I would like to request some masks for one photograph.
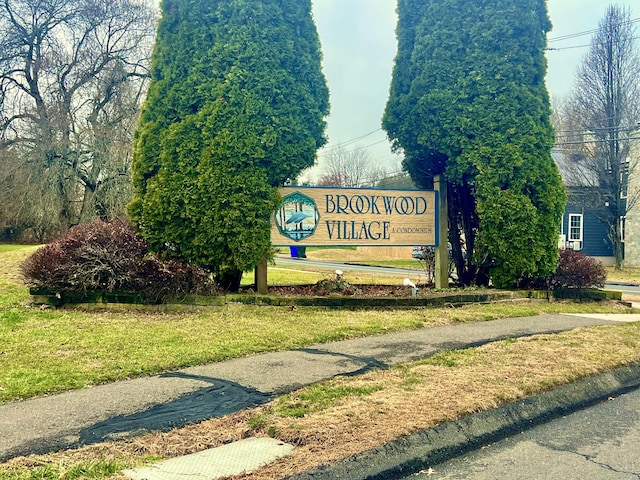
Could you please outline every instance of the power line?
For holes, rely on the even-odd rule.
[[[548,39],[548,43],[568,40],[588,35],[592,35],[604,29],[606,27],[601,27],[589,30],[561,36]],[[583,44],[581,45],[577,45],[562,47],[547,47],[546,50],[549,51],[557,51],[581,48],[586,48],[591,46],[591,44]],[[622,22],[615,25],[610,26],[621,26],[632,25],[636,23],[640,22],[640,18],[637,18]],[[632,40],[638,39],[639,37],[632,37]]]
[[[595,136],[618,135],[625,132],[632,132],[639,129],[636,127],[634,128],[620,128],[589,130],[563,131],[567,133],[556,133],[556,138],[569,138],[576,137]]]
[[[368,137],[376,133],[381,130],[381,128],[377,128],[377,129],[347,141],[339,144],[343,146],[351,144]]]
[[[369,185],[372,187],[381,180],[390,178],[398,176],[402,174],[408,173],[401,170],[394,170],[396,171],[390,171],[384,172],[385,176],[381,178],[372,176],[373,177],[365,177],[361,179],[356,184],[344,185],[347,187],[363,187]]]
[[[599,143],[608,143],[612,141],[612,139],[603,139],[601,140],[578,141],[568,142],[558,142],[554,145],[558,146],[581,145]],[[640,137],[627,137],[623,138],[618,138],[613,140],[621,142],[632,140],[640,140]]]
[[[544,50],[549,51],[560,51],[574,49],[591,47],[594,44],[583,44],[581,45],[577,45],[558,48],[554,47],[548,47]],[[631,37],[631,40],[635,40],[640,39],[640,36],[634,36],[636,37]]]
[[[388,141],[387,139],[383,139],[363,146],[358,146],[352,149],[344,151],[340,153],[348,154],[367,149],[367,148],[384,143]],[[344,144],[339,144],[327,150],[321,152],[321,156],[326,156],[343,147]]]
[[[603,29],[604,28],[598,27],[598,28],[580,32],[559,36],[560,37],[555,37],[548,39],[548,42],[552,42],[563,41],[588,35],[591,35]],[[622,26],[629,25],[640,22],[640,16],[639,18],[631,19],[627,21],[621,22],[613,26]]]
[[[565,47],[559,48],[552,47],[548,47],[544,50],[549,51],[560,51],[574,49],[582,48],[586,48],[591,46],[591,44],[585,44],[581,45],[578,45]]]
[[[582,36],[591,35],[598,32],[601,28],[598,28],[594,29],[581,32],[571,34],[563,35],[565,36],[556,37],[548,39],[548,42],[564,41],[567,40],[580,37]]]
[[[632,125],[625,126],[599,127],[589,127],[575,128],[563,130],[555,130],[557,134],[557,132],[567,132],[571,133],[575,132],[592,131],[610,130],[619,129],[626,129],[631,130],[640,129],[640,120],[636,124]],[[598,120],[601,122],[612,120],[621,118],[619,116],[611,115],[613,116],[604,117]]]
[[[563,137],[582,136],[598,134],[602,135],[602,134],[623,132],[626,131],[631,132],[636,130],[640,130],[640,122],[636,123],[638,124],[627,126],[617,126],[594,128],[581,128],[561,130],[556,130],[556,137]]]
[[[387,139],[383,139],[367,145],[362,146],[358,146],[347,153],[349,153],[361,150],[363,150],[372,146],[373,146],[387,142]]]
[[[376,129],[362,135],[353,138],[344,142],[342,142],[325,150],[325,152],[330,152],[336,149],[343,148],[343,147],[354,143],[358,141],[368,137],[382,130],[380,127]]]

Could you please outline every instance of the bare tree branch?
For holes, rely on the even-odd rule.
[[[101,198],[103,185],[110,185],[111,190],[121,189],[120,203],[106,202],[121,211],[130,192],[129,180],[121,174],[123,162],[129,162],[131,141],[139,107],[149,76],[149,61],[156,19],[155,8],[146,0],[0,0],[0,154],[5,150],[6,156],[0,156],[0,162],[9,157],[31,167],[31,171],[50,177],[31,184],[34,210],[41,207],[41,188],[50,188],[49,194],[60,197],[49,204],[59,206],[52,231],[61,230],[99,215],[109,216],[120,212],[105,212]],[[20,182],[14,174],[11,181]],[[112,175],[114,182],[106,181]]]
[[[584,197],[585,206],[609,229],[618,269],[622,264],[622,232],[620,219],[639,201],[640,195],[629,190],[629,178],[639,173],[637,149],[640,114],[640,52],[637,45],[637,34],[628,9],[613,4],[608,10],[592,40],[590,49],[578,73],[576,87],[565,109],[561,125],[557,130],[556,145],[563,149],[569,161],[565,167],[565,180],[576,186],[590,187],[590,194]]]
[[[373,162],[367,151],[364,147],[358,146],[349,151],[339,145],[328,150],[320,162],[324,172],[316,184],[327,186],[331,185],[335,186],[354,187],[373,186],[387,174],[386,170]]]

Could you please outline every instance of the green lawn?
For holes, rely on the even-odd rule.
[[[419,261],[415,259],[405,259],[401,260],[369,260],[365,262],[368,265],[380,266],[389,267],[409,269],[423,271],[424,269],[424,263]]]
[[[10,252],[15,251],[17,251],[25,249],[33,249],[34,247],[30,245],[22,245],[4,244],[0,244],[0,253]]]
[[[587,304],[542,303],[475,305],[457,309],[440,309],[347,311],[315,308],[260,307],[237,305],[209,308],[188,313],[120,312],[93,312],[34,308],[26,306],[28,292],[18,273],[18,264],[36,247],[26,248],[2,246],[0,257],[0,403],[122,379],[153,374],[169,370],[268,351],[299,348],[309,344],[454,322],[487,320],[500,317],[532,315],[543,312],[574,311],[608,311],[610,307]],[[321,275],[274,269],[272,278],[309,282],[309,276]]]

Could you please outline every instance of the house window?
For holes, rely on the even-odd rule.
[[[583,214],[569,214],[568,241],[577,241],[581,242],[583,239]]]
[[[626,218],[625,216],[621,216],[620,219],[620,232],[621,240],[624,244],[625,241],[626,231]]]

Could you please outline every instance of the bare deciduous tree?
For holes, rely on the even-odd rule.
[[[375,164],[364,147],[360,146],[356,146],[351,150],[346,150],[343,146],[339,145],[328,150],[325,154],[322,162],[323,174],[316,183],[320,186],[332,186],[355,187],[373,186],[380,180],[386,176],[386,170],[382,167]]]
[[[40,230],[39,236],[50,237],[76,224],[97,217],[108,217],[121,211],[130,197],[129,159],[130,147],[139,105],[146,85],[156,14],[152,5],[144,0],[1,0],[0,5],[0,159],[0,194],[4,203],[7,189],[12,191],[13,200],[21,204],[10,211],[11,219],[0,213],[6,225]]]
[[[637,157],[633,151],[637,146],[637,136],[640,118],[640,52],[637,45],[637,32],[631,19],[629,10],[612,4],[607,10],[577,76],[576,87],[569,99],[563,117],[562,127],[558,130],[557,145],[564,150],[569,161],[567,171],[572,184],[590,188],[590,194],[584,197],[585,205],[608,229],[616,260],[616,267],[621,268],[623,259],[621,218],[638,202],[639,195],[628,190],[629,177],[640,174]]]

